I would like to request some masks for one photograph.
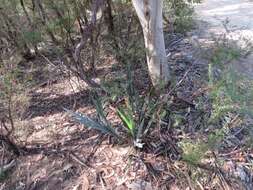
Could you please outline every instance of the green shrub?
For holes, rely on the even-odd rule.
[[[173,28],[173,32],[179,33],[183,33],[183,34],[191,30],[194,26],[194,18],[193,20],[194,13],[194,9],[192,5],[192,3],[199,3],[202,1],[200,0],[194,0],[190,1],[180,0],[168,0],[164,1],[164,14],[166,19],[164,20],[167,20],[169,25],[168,27],[172,27]]]
[[[182,149],[183,150],[182,159],[187,162],[191,164],[195,165],[201,162],[205,155],[208,150],[208,145],[202,142],[193,143],[193,142],[185,140],[185,141],[180,142],[180,146]]]
[[[225,114],[233,111],[244,114],[246,113],[252,115],[253,88],[253,84],[252,80],[237,71],[230,62],[238,59],[242,56],[242,52],[239,48],[228,46],[224,46],[223,43],[220,47],[216,48],[212,57],[210,61],[208,75],[209,76],[210,96],[212,101],[213,111],[211,116],[210,121],[216,121],[220,118]]]

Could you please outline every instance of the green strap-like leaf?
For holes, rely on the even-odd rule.
[[[132,136],[135,136],[135,124],[133,119],[132,116],[126,114],[123,110],[117,109],[117,111],[119,115],[119,116],[123,122],[126,127],[127,127],[130,132]]]

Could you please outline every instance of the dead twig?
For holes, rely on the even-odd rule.
[[[86,162],[88,161],[85,161],[80,158],[75,154],[72,152],[69,154],[70,158],[71,158],[78,163],[83,166],[87,168],[88,167],[89,167]]]
[[[0,167],[0,174],[2,174],[13,168],[16,164],[16,160],[13,160],[7,164]]]

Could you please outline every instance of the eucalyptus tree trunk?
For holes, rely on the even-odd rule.
[[[147,50],[147,62],[150,76],[154,87],[159,88],[167,84],[169,80],[169,68],[167,59],[166,55],[164,39],[163,30],[163,15],[162,17],[163,0],[132,0],[132,2],[137,14],[142,27],[144,36],[145,46]]]

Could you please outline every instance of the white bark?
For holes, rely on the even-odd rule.
[[[147,62],[150,75],[153,85],[158,88],[168,83],[169,79],[169,68],[166,55],[164,39],[163,30],[163,19],[162,14],[163,0],[132,0],[132,2],[142,26],[144,37],[145,42],[145,46],[147,50]]]

